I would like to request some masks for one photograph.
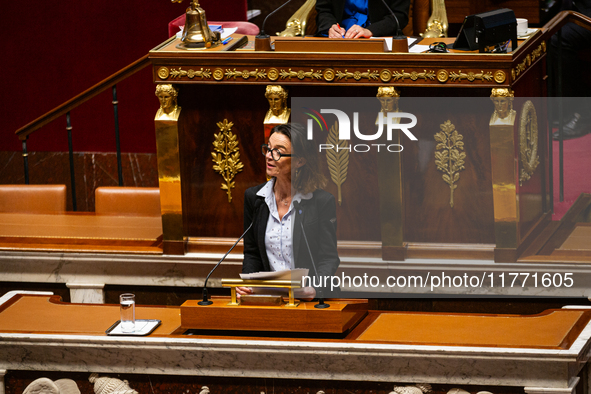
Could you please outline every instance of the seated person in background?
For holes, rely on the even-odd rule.
[[[590,132],[591,122],[588,94],[589,87],[582,83],[581,76],[586,74],[588,65],[579,59],[579,51],[591,49],[591,31],[572,23],[567,23],[562,29],[561,35],[562,51],[560,58],[558,49],[559,43],[558,34],[554,35],[551,40],[551,53],[555,84],[558,77],[557,63],[562,61],[562,82],[563,86],[562,95],[565,99],[563,106],[564,110],[563,139],[571,139],[583,136]],[[579,12],[587,16],[591,16],[591,0],[563,0],[562,9]],[[560,139],[557,131],[553,133],[553,139]],[[558,109],[553,107],[556,119]]]
[[[320,189],[326,185],[326,179],[320,169],[320,163],[314,142],[306,139],[305,128],[298,124],[284,124],[273,128],[267,145],[263,145],[262,150],[266,160],[266,175],[271,179],[265,183],[246,190],[244,201],[244,229],[253,223],[253,228],[244,236],[244,256],[242,272],[247,273],[303,268],[309,269],[309,276],[313,278],[316,274],[309,254],[312,254],[319,276],[330,276],[334,274],[340,263],[337,251],[336,226],[336,206],[334,197],[329,193]],[[315,288],[309,287],[298,295],[303,298],[314,298],[316,293]],[[252,288],[247,287],[238,287],[237,291],[239,295],[253,294]],[[301,227],[302,220],[306,237],[310,248],[309,252]],[[301,207],[295,212],[293,201],[298,201]]]
[[[332,38],[365,38],[389,36],[396,36],[398,29],[402,30],[408,23],[410,0],[384,0],[397,17],[400,27],[382,0],[317,0],[316,5],[318,31],[317,35]]]

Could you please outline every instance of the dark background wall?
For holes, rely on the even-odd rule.
[[[0,113],[0,151],[21,151],[21,143],[14,134],[16,130],[146,54],[150,49],[167,39],[167,23],[183,13],[189,2],[174,4],[167,0],[111,0],[101,1],[52,0],[27,2],[4,2],[0,13],[2,66],[1,73],[3,92]],[[153,115],[158,107],[149,67],[118,85],[122,151],[155,153]],[[110,90],[72,111],[74,151],[115,151],[115,142],[111,92]],[[29,138],[29,151],[67,151],[66,117],[40,129]]]

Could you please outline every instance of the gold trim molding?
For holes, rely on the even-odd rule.
[[[530,179],[539,164],[538,145],[538,131],[537,116],[535,107],[531,100],[527,100],[523,106],[521,113],[519,135],[519,147],[521,168],[520,170],[519,181],[520,187],[526,181]]]
[[[240,160],[239,143],[236,135],[230,131],[234,124],[226,119],[222,122],[218,122],[217,125],[220,130],[220,133],[214,133],[214,140],[213,142],[214,150],[211,154],[213,163],[213,170],[219,173],[225,181],[221,184],[221,189],[226,191],[229,204],[232,200],[231,190],[235,187],[234,179],[237,173],[241,172],[245,166]]]
[[[444,69],[436,70],[395,70],[391,69],[359,70],[340,69],[327,68],[322,70],[308,69],[282,68],[257,69],[251,70],[225,69],[218,67],[213,69],[187,70],[165,67],[158,67],[157,74],[161,80],[172,79],[180,80],[183,78],[209,80],[213,79],[217,81],[230,80],[236,81],[253,79],[257,81],[268,80],[274,82],[279,80],[290,81],[316,81],[320,82],[347,81],[357,81],[382,83],[395,82],[437,81],[441,83],[454,82],[458,83],[473,82],[495,82],[500,84],[505,82],[506,78],[505,72],[501,70],[473,71],[452,71]],[[534,57],[528,57],[530,64]],[[525,62],[520,68],[526,69]]]
[[[514,68],[511,71],[511,75],[514,82],[519,75],[525,71],[529,67],[539,58],[547,51],[546,45],[546,41],[542,41],[539,46],[526,55],[524,59]]]
[[[450,206],[454,208],[454,202],[453,197],[454,191],[457,187],[456,182],[458,182],[460,177],[459,172],[465,169],[466,152],[459,152],[464,149],[463,135],[459,134],[449,119],[446,122],[440,125],[441,131],[435,134],[434,138],[437,142],[435,154],[435,162],[437,169],[443,172],[442,179],[450,186]]]

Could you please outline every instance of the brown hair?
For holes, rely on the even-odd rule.
[[[280,133],[286,136],[290,139],[292,147],[292,156],[305,159],[305,164],[297,170],[292,177],[292,186],[295,190],[304,194],[312,192],[317,189],[321,189],[326,185],[327,181],[321,170],[319,158],[314,141],[306,139],[305,130],[303,126],[297,123],[293,123],[275,126],[270,133]]]

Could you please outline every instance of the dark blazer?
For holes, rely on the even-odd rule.
[[[293,228],[293,243],[294,259],[296,268],[308,268],[310,277],[314,276],[315,272],[310,257],[301,229],[301,222],[304,226],[304,229],[319,276],[330,276],[334,274],[340,263],[337,251],[336,228],[336,205],[333,195],[325,191],[317,189],[310,200],[301,199],[300,210],[294,213]],[[265,184],[246,189],[244,201],[244,230],[253,222],[253,226],[244,237],[244,257],[242,273],[250,273],[264,271],[271,271],[265,247],[265,231],[270,212],[263,197],[255,195]]]
[[[374,36],[378,37],[395,35],[397,30],[396,21],[381,0],[368,0],[368,12],[369,26],[366,28],[371,31]],[[325,35],[333,24],[342,23],[345,4],[346,0],[316,0],[316,6],[317,16],[316,18],[318,35]],[[410,0],[385,0],[388,5],[396,16],[400,24],[400,29],[403,29],[407,24],[410,4]]]

